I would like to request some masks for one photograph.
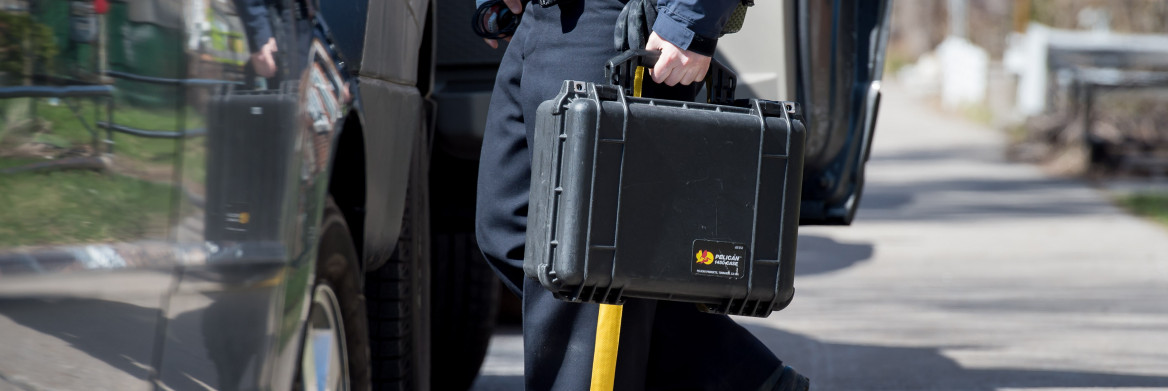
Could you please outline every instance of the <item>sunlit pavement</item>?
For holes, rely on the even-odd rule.
[[[1118,388],[1127,390],[1168,388],[1168,229],[1124,213],[1110,203],[1106,194],[1078,181],[1048,177],[1035,167],[1003,161],[1004,139],[1002,133],[947,115],[891,86],[886,89],[860,215],[852,227],[805,227],[801,229],[795,301],[788,308],[765,319],[737,318],[786,361],[811,378],[815,390],[1032,390]],[[497,332],[475,390],[509,390],[522,388],[522,346],[518,330]]]

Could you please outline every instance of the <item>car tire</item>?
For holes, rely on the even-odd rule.
[[[366,308],[368,313],[372,385],[374,390],[430,390],[430,312],[430,270],[429,185],[428,176],[429,140],[419,135],[415,141],[401,232],[396,250],[384,265],[366,274],[365,281]]]
[[[440,362],[444,370],[441,375],[433,374],[431,383],[434,390],[466,390],[471,387],[484,360],[497,317],[499,297],[498,280],[481,255],[473,233],[434,233],[434,279],[432,283],[432,356],[436,366]]]
[[[343,216],[333,199],[328,197],[321,223],[313,288],[301,351],[300,371],[295,389],[318,389],[316,380],[324,376],[330,389],[336,387],[338,382],[347,382],[349,390],[369,390],[369,362],[366,311],[360,280],[359,260],[350,232]],[[327,359],[330,364],[321,369],[319,359]]]
[[[466,390],[473,384],[485,356],[495,326],[499,304],[499,282],[494,272],[485,261],[475,239],[474,230],[478,161],[458,157],[437,146],[433,152],[430,175],[432,212],[435,217],[432,226],[433,250],[432,313],[432,360],[434,367],[441,365],[442,373],[433,375],[431,380],[434,390]]]

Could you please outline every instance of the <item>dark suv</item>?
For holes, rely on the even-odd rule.
[[[496,282],[473,241],[474,187],[482,127],[501,50],[491,50],[469,31],[473,0],[0,0],[0,341],[0,383],[24,389],[465,389],[471,385],[486,350],[499,298]],[[802,214],[804,223],[849,224],[858,201],[875,112],[888,13],[887,2],[839,1],[833,9],[812,1],[784,1],[780,33],[789,44],[782,57],[787,90],[807,106],[811,140]]]

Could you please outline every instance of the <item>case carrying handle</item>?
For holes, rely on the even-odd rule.
[[[605,78],[612,85],[621,87],[627,96],[657,96],[649,92],[662,91],[666,89],[682,90],[688,92],[691,97],[701,85],[696,84],[685,86],[670,87],[654,83],[647,76],[648,69],[652,68],[659,58],[661,52],[642,49],[633,49],[624,52],[608,60],[605,66]],[[707,102],[713,104],[731,104],[735,100],[734,95],[738,76],[714,58],[712,58],[707,72],[704,85],[707,91]]]

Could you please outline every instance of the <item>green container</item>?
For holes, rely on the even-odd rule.
[[[53,69],[48,72],[53,75],[71,78],[82,73],[92,73],[94,69],[93,64],[93,44],[86,42],[79,42],[73,39],[73,21],[71,17],[72,1],[50,1],[42,0],[36,2],[31,8],[33,19],[49,27],[54,37],[58,50],[58,55],[54,60]]]
[[[134,8],[163,2],[133,0],[112,2],[109,13],[105,16],[107,29],[107,57],[110,70],[150,77],[181,79],[186,77],[186,64],[183,48],[184,37],[181,16],[177,21],[172,17],[159,17],[157,12],[143,11]],[[114,79],[117,92],[115,96],[119,103],[154,108],[175,108],[184,91],[182,86],[140,82],[121,79]]]
[[[182,3],[163,0],[124,0],[111,2],[108,13],[97,18],[99,27],[106,31],[106,69],[143,76],[178,79],[186,78],[186,63],[183,49],[184,35],[180,9],[172,9]],[[57,42],[59,54],[51,73],[69,79],[98,72],[97,59],[93,52],[98,49],[98,39],[94,38],[92,42],[80,41],[75,31],[76,23],[72,1],[41,1],[34,6],[35,18],[50,27]],[[139,82],[115,78],[115,97],[119,103],[152,108],[174,108],[183,91],[181,86]],[[169,9],[159,4],[174,4]]]

